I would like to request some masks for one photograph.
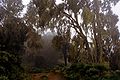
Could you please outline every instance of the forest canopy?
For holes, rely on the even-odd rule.
[[[118,57],[119,51],[119,33],[118,26],[116,26],[116,25],[118,21],[118,16],[114,14],[113,13],[111,9],[112,7],[112,5],[116,5],[119,0],[107,0],[103,1],[99,0],[63,0],[63,2],[57,5],[55,0],[32,0],[28,6],[28,10],[26,15],[25,16],[27,24],[30,25],[37,26],[35,27],[42,31],[48,29],[49,27],[52,31],[56,30],[57,34],[53,41],[54,46],[61,48],[62,45],[67,42],[68,43],[70,44],[69,49],[69,53],[70,61],[74,63],[74,62],[91,63],[103,63],[105,62],[113,64],[111,60],[114,57],[114,59],[117,59],[115,56]],[[59,40],[59,37],[61,37],[62,40]],[[73,32],[74,30],[74,34]]]
[[[50,47],[46,46],[46,51],[52,54],[49,54],[55,57],[58,55],[62,55],[62,56],[61,60],[65,62],[65,66],[77,64],[86,64],[93,65],[90,67],[94,67],[93,63],[94,64],[98,64],[106,66],[111,70],[119,70],[120,68],[120,34],[118,29],[117,22],[119,21],[118,16],[113,13],[112,8],[114,6],[120,1],[118,0],[62,0],[62,3],[58,4],[57,5],[57,0],[30,0],[30,2],[27,6],[27,10],[25,14],[21,17],[24,6],[25,7],[22,3],[22,0],[1,0],[0,3],[0,79],[3,75],[3,79],[5,76],[7,80],[23,80],[24,76],[23,76],[27,71],[32,70],[32,68],[37,66],[41,68],[41,66],[46,67],[49,65],[52,65],[48,67],[52,67],[57,64],[61,64],[56,61],[51,60],[51,61],[55,62],[57,63],[48,63],[44,64],[45,62],[44,58],[47,56],[50,60],[50,56],[46,55],[41,56],[40,54],[43,54],[42,49],[47,42],[49,42]],[[52,39],[53,40],[49,39],[45,42],[45,39],[42,39],[45,34],[46,30],[50,30],[51,33],[55,33],[55,34]],[[49,47],[52,50],[48,50]],[[59,54],[60,51],[63,54]],[[49,51],[52,51],[52,53]]]

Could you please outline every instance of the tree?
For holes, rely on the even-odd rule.
[[[0,20],[0,70],[1,72],[0,76],[4,76],[9,79],[12,80],[23,80],[24,78],[24,69],[21,64],[22,63],[21,60],[22,55],[24,52],[25,47],[24,46],[24,42],[25,42],[27,38],[26,36],[28,29],[28,28],[23,22],[19,16],[20,16],[20,11],[22,11],[23,6],[21,0],[2,0],[2,4],[0,6],[0,12],[1,10],[0,15],[1,13]]]
[[[8,61],[3,64],[4,67],[8,72],[9,73],[5,72],[6,73],[5,76],[8,76],[8,79],[14,79],[12,80],[20,79],[24,76],[21,77],[21,76],[24,72],[24,70],[21,64],[22,62],[21,63],[21,58],[24,52],[24,47],[25,49],[24,45],[24,41],[25,42],[27,38],[26,37],[27,32],[27,28],[24,24],[17,21],[18,24],[16,24],[16,20],[12,20],[10,25],[10,23],[3,24],[5,25],[2,27],[1,26],[0,39],[0,46],[1,44],[0,49],[0,51],[4,51],[8,53],[7,54],[8,56],[5,57],[8,58]],[[8,66],[5,66],[6,64],[7,64],[10,63],[9,68]],[[5,56],[6,54],[4,55],[2,56]],[[1,55],[3,54],[2,52]]]
[[[110,0],[104,1],[100,1],[96,0],[90,1],[80,0],[82,1],[76,0],[63,0],[65,1],[61,4],[57,5],[57,9],[58,9],[60,14],[57,15],[60,15],[50,21],[53,22],[57,22],[56,27],[58,32],[63,32],[67,31],[67,27],[69,30],[69,28],[73,30],[74,29],[76,33],[74,36],[76,37],[74,39],[73,37],[73,42],[75,42],[78,44],[71,43],[76,46],[73,47],[78,51],[76,52],[74,51],[78,58],[84,55],[85,54],[84,60],[86,64],[87,63],[91,62],[94,63],[102,63],[106,60],[103,59],[103,55],[106,53],[103,50],[103,46],[106,41],[104,39],[107,33],[109,37],[113,34],[108,33],[112,31],[110,31],[110,27],[115,29],[115,33],[117,33],[118,35],[116,36],[118,37],[119,33],[118,33],[116,24],[118,20],[117,18],[118,17],[114,15],[111,10],[111,4],[115,4],[114,5],[118,2],[118,0],[114,1],[108,1]],[[117,37],[117,42],[120,40]],[[109,51],[108,54],[110,54]],[[116,23],[111,23],[114,22]],[[108,16],[109,14],[109,18]],[[77,38],[76,36],[77,34]],[[71,38],[70,36],[69,38]],[[116,54],[115,52],[114,54]],[[81,59],[80,61],[82,61]],[[53,21],[54,20],[56,21]],[[65,36],[65,33],[64,34]],[[75,40],[76,39],[78,40]],[[112,48],[111,49],[112,51]],[[80,55],[81,54],[83,55]],[[73,58],[73,55],[72,56]],[[78,56],[79,55],[81,56]]]
[[[52,0],[31,0],[29,4],[28,5],[28,9],[26,15],[24,16],[26,23],[32,27],[34,27],[40,31],[38,32],[42,31],[40,32],[45,32],[43,31],[47,28],[48,30],[48,26],[47,25],[49,24],[47,24],[51,18],[53,14],[51,13],[53,12],[48,10],[52,10],[50,9],[54,8],[54,1]]]
[[[117,46],[116,43],[117,41],[119,44],[119,36],[116,34],[119,34],[116,24],[118,20],[116,15],[113,14],[111,8],[112,6],[110,5],[116,5],[116,3],[120,0],[104,0],[106,1],[98,0],[63,0],[63,2],[62,3],[57,5],[55,2],[55,0],[33,0],[33,5],[34,5],[37,12],[36,12],[39,17],[37,18],[39,26],[38,24],[38,26],[39,28],[44,27],[53,29],[56,28],[58,36],[59,37],[60,36],[64,37],[63,40],[63,41],[67,40],[67,42],[71,43],[69,52],[71,59],[78,59],[80,60],[75,60],[75,62],[92,63],[105,63],[105,62],[109,63],[111,59],[107,56],[111,55],[111,52],[114,52],[114,54],[118,54],[118,52],[114,51],[113,46]],[[59,47],[61,46],[60,41],[59,42],[54,40],[56,42],[52,42],[58,45],[56,46]],[[112,35],[116,35],[116,40],[113,39]],[[114,34],[111,34],[112,29],[113,30],[115,31]],[[109,47],[109,51],[108,49],[108,45],[110,45]],[[58,40],[57,37],[56,40]],[[73,32],[74,30],[74,34]]]
[[[1,2],[0,9],[1,7],[1,12],[0,12],[2,15],[2,20],[0,21],[5,22],[6,19],[7,21],[14,16],[14,17],[18,17],[22,14],[20,14],[23,9],[24,6],[23,5],[21,0],[2,0]]]

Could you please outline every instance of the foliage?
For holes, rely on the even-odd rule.
[[[33,73],[40,73],[49,72],[51,70],[47,68],[42,68],[34,67],[28,72]]]
[[[42,76],[42,80],[48,80],[48,77],[46,76]]]
[[[58,51],[61,50],[63,41],[63,37],[61,36],[55,36],[52,41],[52,43],[55,49],[56,48]]]
[[[110,69],[104,66],[105,65],[97,64],[84,64],[76,63],[68,66],[60,65],[59,66],[55,68],[55,72],[56,71],[60,73],[63,73],[67,80],[119,80],[120,76],[119,78],[120,73],[119,75],[119,69],[118,71],[114,71],[108,70]]]
[[[88,1],[83,0],[79,1],[80,0],[63,0],[63,3],[56,5],[56,7],[59,12],[59,13],[56,17],[52,17],[50,22],[48,23],[53,23],[56,29],[57,29],[58,37],[59,35],[63,36],[67,34],[66,32],[70,29],[70,33],[74,34],[73,35],[67,37],[68,41],[66,41],[72,44],[70,49],[69,50],[70,54],[69,52],[71,58],[73,62],[76,61],[84,63],[103,63],[107,62],[116,66],[118,65],[116,63],[112,63],[114,62],[113,58],[117,61],[119,60],[117,56],[115,59],[115,55],[118,55],[119,53],[119,33],[117,25],[116,27],[117,20],[118,22],[118,17],[114,14],[113,13],[111,9],[111,4],[115,4],[114,5],[120,0],[112,1],[108,0],[104,1],[92,0],[94,1],[86,0]],[[58,44],[61,42],[56,39],[57,44],[56,42],[55,44],[58,49],[61,44]],[[76,32],[72,33],[73,29]],[[116,48],[112,46],[116,46],[118,48]],[[55,14],[57,14],[56,12]],[[112,66],[111,67],[112,69]]]
[[[0,6],[0,10],[2,10],[2,15],[0,11],[0,14],[3,16],[0,16],[0,76],[4,76],[0,78],[2,78],[6,77],[6,79],[11,80],[24,80],[25,71],[24,70],[23,66],[21,65],[22,61],[20,60],[22,60],[22,56],[24,52],[25,46],[24,47],[24,42],[25,42],[27,38],[26,36],[28,29],[28,28],[24,23],[21,18],[19,18],[21,10],[22,12],[23,6],[21,0],[2,0],[2,2]]]
[[[24,74],[23,73],[24,69],[19,65],[18,64],[17,60],[16,62],[17,59],[15,55],[9,53],[4,51],[0,51],[0,74],[1,76],[5,76],[6,78],[14,80],[18,79],[23,80],[24,76],[23,77]]]
[[[0,80],[10,80],[5,76],[0,76]]]
[[[120,51],[119,33],[118,28],[116,25],[118,21],[118,16],[114,14],[113,13],[111,9],[112,5],[115,6],[118,2],[119,0],[72,0],[62,0],[62,3],[58,4],[56,4],[56,1],[58,0],[31,0],[30,4],[28,5],[28,9],[26,15],[24,16],[26,24],[36,28],[41,34],[45,31],[50,28],[53,32],[56,28],[56,33],[58,34],[54,37],[52,42],[55,49],[60,50],[61,50],[61,46],[65,43],[69,43],[70,44],[68,52],[69,52],[69,62],[72,63],[80,62],[83,63],[109,63],[111,69],[118,69],[119,67],[119,58]]]
[[[67,69],[66,72],[68,79],[68,80],[72,79],[71,80],[77,79],[75,80],[79,80],[81,78],[87,80],[99,80],[97,79],[101,77],[105,74],[102,74],[107,70],[104,66],[98,65],[88,65],[78,64],[74,64],[70,66],[71,67]]]
[[[94,80],[108,79],[112,79],[116,78],[116,80],[119,75],[119,72],[110,71],[120,69],[120,41],[119,36],[120,38],[118,27],[116,25],[118,21],[118,16],[112,13],[111,7],[116,5],[120,0],[62,0],[62,3],[58,4],[56,4],[56,0],[31,0],[30,5],[29,3],[27,12],[23,18],[23,19],[20,18],[20,14],[24,6],[23,5],[21,0],[2,0],[0,6],[0,52],[1,50],[0,57],[1,61],[0,68],[1,73],[4,73],[5,75],[1,74],[1,78],[9,78],[13,80],[19,78],[21,78],[22,74],[24,71],[21,65],[22,62],[21,59],[23,53],[27,53],[25,56],[29,57],[30,55],[33,60],[34,53],[39,53],[42,46],[41,36],[47,29],[51,29],[52,31],[56,30],[56,35],[53,39],[52,41],[53,45],[56,49],[61,51],[63,45],[67,45],[64,47],[68,49],[69,50],[64,50],[63,53],[65,52],[66,56],[67,56],[65,61],[69,58],[68,62],[72,65],[64,67],[63,65],[64,68],[59,68],[65,75],[68,80],[77,80],[82,79],[89,80],[96,79]],[[107,68],[101,64],[105,64],[109,65],[109,66],[111,70],[105,69]],[[41,70],[37,69],[32,70],[35,72],[41,72]],[[38,59],[36,59],[36,65],[38,66],[40,65],[38,61]],[[77,64],[79,63],[85,63],[83,64]],[[7,67],[9,63],[10,67]],[[93,65],[88,65],[88,64],[92,64]],[[66,54],[69,53],[69,55]],[[97,65],[100,64],[102,65]],[[103,75],[105,74],[106,76]]]

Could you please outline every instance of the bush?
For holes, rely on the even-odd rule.
[[[13,80],[23,80],[24,76],[24,70],[19,63],[18,61],[17,63],[17,59],[14,55],[4,51],[0,51],[0,77],[1,75],[0,80],[8,80],[6,79]]]
[[[38,73],[47,72],[51,71],[47,68],[45,68],[33,67],[31,71],[30,69],[30,73]]]
[[[106,73],[102,79],[103,80],[120,80],[120,74],[118,73],[116,72],[118,71],[110,71]]]
[[[78,64],[72,64],[72,65],[60,68],[58,69],[62,69],[61,72],[63,73],[67,80],[102,80],[103,76],[104,78],[104,73],[108,71],[108,70],[105,66],[96,64],[97,65],[93,64],[95,65],[84,64],[80,64],[76,63]]]
[[[0,80],[9,80],[8,77],[4,76],[0,76]]]

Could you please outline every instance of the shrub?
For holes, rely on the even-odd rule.
[[[16,59],[15,55],[9,53],[4,51],[0,51],[0,77],[1,75],[0,79],[2,80],[6,80],[7,78],[11,80],[23,80],[24,76],[24,70],[19,63],[18,61],[17,63],[17,57]]]
[[[63,66],[64,67],[58,69],[62,69],[61,72],[63,73],[67,80],[100,80],[104,77],[104,73],[109,70],[105,67],[106,66],[95,64],[91,65],[87,64],[83,64],[75,63],[77,64],[73,64],[69,66],[65,66],[67,67]]]
[[[48,72],[51,70],[47,68],[45,68],[33,67],[32,70],[28,71],[31,73],[37,73]]]
[[[4,76],[0,76],[0,80],[9,80],[8,77]]]

